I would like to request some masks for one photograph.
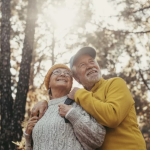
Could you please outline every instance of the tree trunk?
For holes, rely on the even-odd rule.
[[[1,63],[0,70],[0,79],[1,83],[0,87],[1,93],[1,130],[0,145],[0,149],[3,150],[9,149],[12,146],[7,143],[10,143],[11,139],[7,136],[9,131],[8,131],[11,121],[12,116],[12,112],[13,100],[11,94],[11,82],[10,63],[10,20],[10,0],[2,0],[2,4],[1,8],[2,12],[1,29],[1,60],[0,65]]]
[[[24,119],[25,109],[26,99],[29,86],[30,66],[32,58],[32,54],[34,42],[35,25],[36,17],[36,0],[29,0],[28,5],[26,26],[25,35],[24,46],[23,48],[22,59],[20,67],[19,80],[17,88],[16,101],[15,99],[14,109],[12,109],[13,105],[13,100],[11,94],[11,84],[10,63],[10,42],[9,44],[10,38],[10,21],[9,23],[10,17],[10,0],[2,0],[2,15],[1,36],[1,57],[0,62],[1,60],[0,73],[0,82],[1,98],[0,96],[1,104],[1,129],[0,146],[0,150],[15,150],[15,145],[11,142],[14,141],[20,141],[22,136],[22,130],[21,123]]]
[[[30,68],[31,63],[32,59],[32,55],[34,42],[35,24],[36,20],[36,0],[29,0],[28,5],[27,19],[26,24],[25,37],[23,51],[22,55],[22,59],[20,67],[19,80],[17,88],[16,100],[15,101],[13,117],[12,124],[11,128],[14,134],[13,136],[13,140],[16,141],[21,141],[22,134],[22,130],[21,123],[24,119],[27,94],[29,87]]]

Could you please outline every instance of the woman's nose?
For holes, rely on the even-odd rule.
[[[65,74],[66,73],[62,72],[60,74],[61,77],[62,75],[65,76]]]

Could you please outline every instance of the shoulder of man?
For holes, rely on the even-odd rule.
[[[120,83],[124,82],[123,83],[125,82],[126,84],[126,81],[120,77],[115,77],[113,78],[112,78],[105,80],[109,83],[111,83],[115,81],[116,82],[122,82]]]
[[[117,88],[124,86],[122,87],[127,87],[126,82],[125,80],[119,77],[115,77],[113,78],[112,78],[105,80],[105,84],[103,84],[106,88],[113,87],[119,87]]]

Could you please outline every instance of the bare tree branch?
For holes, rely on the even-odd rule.
[[[142,11],[146,9],[150,9],[150,6],[148,6],[143,8],[142,8],[138,10],[131,12],[134,13],[138,13],[136,12]]]
[[[102,29],[115,32],[119,32],[129,34],[139,34],[150,33],[150,30],[146,31],[139,31],[137,32],[129,31],[117,30],[117,31],[105,28]]]
[[[91,21],[91,24],[93,24],[104,30],[105,30],[113,32],[117,32],[129,34],[141,34],[150,33],[150,30],[144,31],[133,32],[133,31],[117,30],[114,30],[106,28],[102,28],[99,24],[93,23]]]
[[[141,73],[141,69],[139,69],[139,73],[141,77],[143,82],[147,88],[149,91],[150,89],[146,81],[143,76],[142,71]]]

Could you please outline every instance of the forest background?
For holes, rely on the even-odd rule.
[[[96,48],[97,54],[97,60],[101,68],[103,76],[105,79],[118,76],[123,78],[127,84],[135,101],[135,105],[139,126],[147,144],[147,150],[150,150],[150,0],[83,0],[11,0],[0,0],[0,26],[1,30],[0,43],[1,46],[0,51],[0,118],[1,122],[0,127],[1,132],[0,139],[0,150],[5,150],[24,149],[23,131],[30,116],[30,113],[33,106],[37,102],[47,98],[47,92],[44,86],[43,81],[46,73],[51,66],[56,63],[64,63],[68,65],[70,57],[80,48],[84,46],[91,46]],[[82,87],[75,82],[74,81],[74,86]]]

